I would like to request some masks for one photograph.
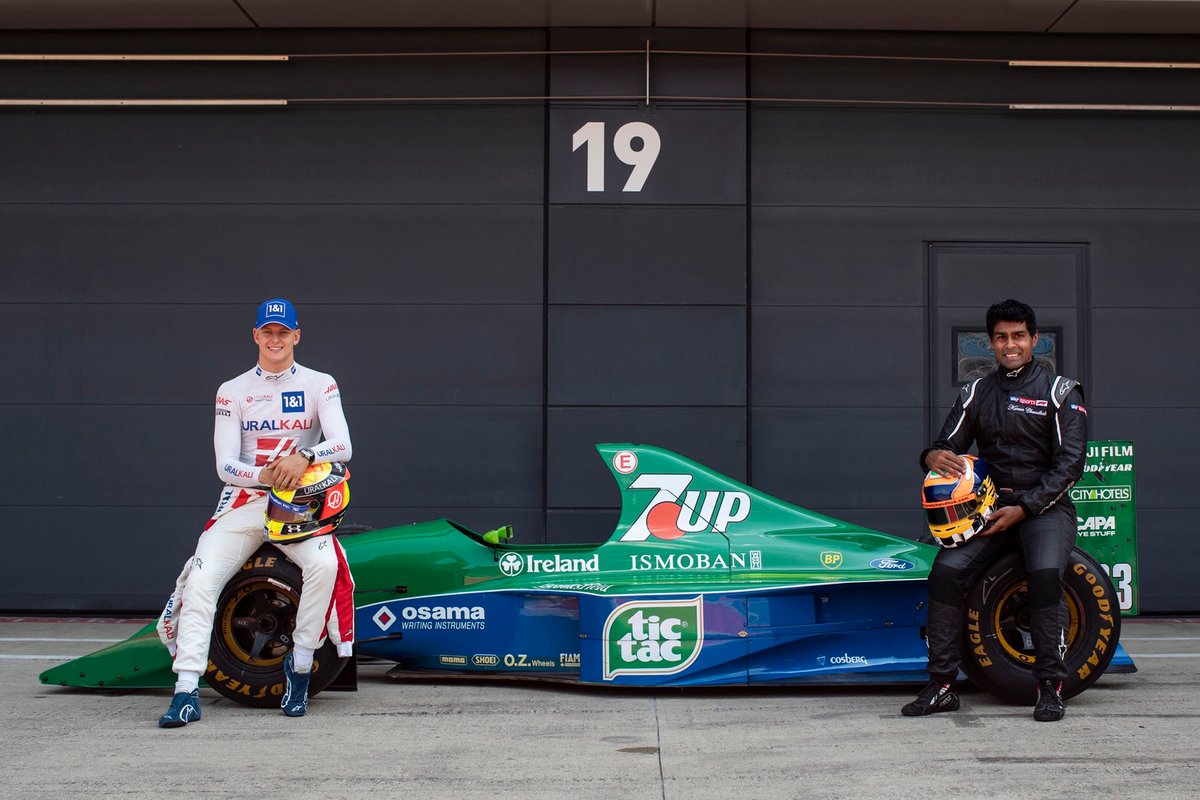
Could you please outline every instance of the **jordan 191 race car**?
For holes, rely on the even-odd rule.
[[[690,686],[925,683],[927,648],[923,637],[928,574],[938,547],[861,527],[786,503],[664,449],[636,444],[596,445],[621,490],[620,520],[608,541],[598,545],[513,545],[507,526],[481,535],[447,519],[340,536],[355,582],[357,655],[398,662],[393,674],[554,680],[600,686]],[[299,569],[266,544],[227,585],[219,601],[205,680],[216,692],[252,706],[278,707],[283,687],[282,661],[288,650],[301,584]],[[1026,583],[1019,551],[991,563],[971,590],[964,617],[963,670],[973,682],[1004,701],[1029,704],[1035,695]],[[1116,592],[1099,563],[1077,547],[1064,575],[1069,675],[1062,693],[1069,698],[1093,684],[1107,670],[1136,671],[1119,643],[1120,621]],[[122,643],[48,670],[39,677],[44,684],[112,688],[171,687],[170,657],[150,624]],[[310,694],[330,686],[347,665],[328,641],[317,653]]]

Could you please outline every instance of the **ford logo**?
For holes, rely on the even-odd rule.
[[[915,568],[915,564],[907,560],[895,558],[881,558],[870,561],[870,564],[873,568],[886,571],[906,571]]]

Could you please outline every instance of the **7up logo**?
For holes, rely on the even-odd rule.
[[[684,671],[697,659],[703,644],[703,626],[702,595],[690,600],[635,601],[621,604],[610,613],[604,628],[604,680],[610,680],[619,675],[669,675]]]
[[[686,490],[694,476],[686,475],[641,474],[629,485],[629,489],[655,489],[657,493],[619,541],[645,541],[651,536],[663,540],[671,540],[683,537],[688,533],[712,531],[724,534],[730,524],[744,521],[749,515],[752,503],[749,494],[739,491],[706,491]]]

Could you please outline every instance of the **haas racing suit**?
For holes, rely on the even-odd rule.
[[[1034,678],[1059,681],[1066,677],[1061,578],[1076,537],[1075,509],[1067,491],[1081,477],[1086,455],[1087,417],[1082,390],[1077,382],[1054,374],[1035,361],[1013,371],[999,370],[964,386],[937,439],[921,456],[922,470],[929,450],[942,449],[963,455],[974,441],[997,487],[999,506],[1021,505],[1028,517],[1018,525],[991,536],[978,535],[959,547],[940,550],[930,573],[928,619],[929,671],[933,680],[949,682],[956,678],[960,662],[963,611],[966,593],[980,572],[1003,552],[1019,546],[1023,552],[1028,578],[1032,636],[1035,652]]]
[[[226,483],[213,516],[209,520],[159,622],[160,636],[175,653],[173,671],[206,673],[208,648],[217,601],[224,585],[264,541],[264,518],[269,488],[259,484],[259,474],[266,465],[303,447],[313,448],[316,462],[347,462],[352,454],[351,442],[337,384],[331,376],[296,364],[276,375],[257,367],[221,385],[216,396],[214,442],[217,473]],[[342,548],[331,534],[280,546],[280,550],[303,570],[303,585],[293,637],[297,645],[317,650],[327,633],[338,646],[339,656],[351,656],[353,637],[353,586]]]

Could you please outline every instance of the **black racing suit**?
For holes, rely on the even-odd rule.
[[[1003,552],[1021,547],[1028,577],[1032,636],[1035,653],[1034,678],[1059,681],[1066,677],[1061,578],[1076,537],[1075,509],[1067,491],[1081,476],[1086,456],[1087,414],[1078,382],[1055,375],[1035,361],[1015,371],[997,371],[964,386],[937,439],[921,456],[922,470],[929,450],[943,449],[964,455],[974,441],[998,489],[1000,506],[1020,505],[1028,519],[1005,531],[989,536],[976,536],[956,548],[941,549],[930,572],[928,620],[929,671],[933,680],[948,682],[956,677],[961,659],[963,611],[967,591],[981,571]]]

